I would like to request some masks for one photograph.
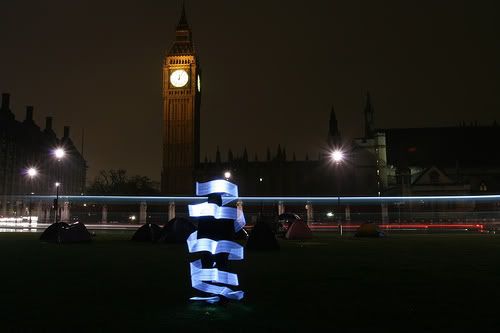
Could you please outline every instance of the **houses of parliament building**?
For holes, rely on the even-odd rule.
[[[231,172],[231,180],[238,184],[243,196],[320,196],[355,195],[372,196],[401,195],[456,195],[500,192],[500,154],[492,154],[494,142],[500,142],[500,127],[495,123],[489,126],[462,123],[457,126],[433,128],[412,128],[382,129],[374,127],[374,111],[369,94],[366,98],[364,112],[365,129],[363,137],[348,141],[341,138],[333,108],[330,114],[329,129],[325,136],[326,141],[317,146],[327,146],[331,150],[342,147],[347,157],[342,163],[333,163],[328,151],[314,158],[301,160],[286,155],[286,151],[278,146],[276,153],[267,152],[265,160],[252,159],[244,149],[237,157],[230,150],[225,159],[217,149],[215,161],[200,160],[200,112],[202,94],[201,79],[202,72],[193,42],[184,7],[175,32],[175,39],[164,59],[163,68],[163,162],[161,180],[161,192],[165,195],[194,195],[196,181],[206,181],[222,177],[225,172]]]

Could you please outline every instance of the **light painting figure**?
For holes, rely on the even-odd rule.
[[[244,291],[234,290],[230,286],[239,286],[238,275],[227,271],[229,260],[243,260],[243,247],[232,240],[235,234],[242,229],[245,224],[244,215],[235,208],[224,206],[238,198],[238,187],[234,184],[225,180],[215,180],[209,182],[196,184],[196,196],[208,196],[208,201],[197,205],[189,205],[189,216],[198,218],[198,230],[192,233],[187,240],[188,248],[190,253],[199,253],[202,257],[190,263],[192,287],[201,292],[200,296],[192,297],[191,300],[212,303],[217,303],[223,298],[235,300],[241,300],[244,296]]]

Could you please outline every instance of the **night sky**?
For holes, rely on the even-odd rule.
[[[330,109],[334,104],[342,134],[347,137],[362,136],[364,95],[370,90],[375,110],[375,126],[381,128],[394,127],[453,126],[462,121],[489,124],[500,120],[500,6],[494,1],[421,0],[354,1],[189,0],[187,4],[187,15],[203,70],[202,85],[202,161],[206,153],[213,159],[218,144],[225,158],[228,147],[239,155],[246,145],[251,158],[257,153],[264,160],[267,145],[274,151],[279,143],[286,147],[289,158],[294,150],[300,160],[308,153],[315,158],[325,142]],[[162,60],[174,37],[174,30],[180,15],[181,1],[2,0],[0,7],[0,92],[11,92],[11,106],[18,119],[24,119],[25,105],[35,105],[35,121],[43,128],[45,116],[53,116],[57,133],[61,135],[64,124],[71,126],[73,140],[80,148],[82,128],[85,128],[85,155],[89,164],[89,179],[101,169],[120,168],[160,180],[162,112],[161,86]]]

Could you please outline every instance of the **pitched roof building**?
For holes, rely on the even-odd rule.
[[[84,192],[85,188],[87,164],[82,154],[78,151],[70,137],[70,128],[65,125],[63,137],[58,138],[52,127],[52,117],[47,117],[44,130],[40,128],[33,120],[34,106],[27,106],[25,119],[21,121],[16,120],[10,108],[10,95],[3,92],[0,113],[0,199],[1,203],[0,215],[6,215],[15,205],[12,201],[12,196],[32,193],[41,194],[55,194],[54,182],[61,182],[60,194],[80,194]],[[67,155],[63,160],[59,161],[53,157],[53,150],[57,147],[63,147]],[[28,167],[35,167],[38,171],[38,175],[31,180],[26,173]]]

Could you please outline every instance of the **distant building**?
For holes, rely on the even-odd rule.
[[[69,127],[65,125],[63,136],[58,139],[52,128],[52,118],[47,116],[45,127],[43,131],[33,120],[34,107],[30,106],[26,107],[26,118],[22,121],[17,121],[10,108],[10,94],[3,93],[0,111],[0,196],[1,206],[0,215],[4,215],[15,210],[16,203],[12,201],[11,196],[28,194],[32,192],[36,194],[55,194],[55,181],[61,182],[60,193],[69,195],[80,194],[84,192],[86,180],[86,162],[71,140]],[[53,150],[57,147],[63,147],[66,153],[66,157],[59,162],[53,157]],[[35,167],[39,173],[31,182],[25,171],[30,167]]]
[[[462,124],[455,127],[379,129],[379,132],[385,136],[387,148],[387,163],[389,167],[387,174],[388,188],[386,194],[424,195],[433,194],[500,194],[500,154],[495,144],[500,142],[500,128],[496,123],[490,126],[480,126],[476,123],[468,125]]]
[[[194,181],[205,181],[222,177],[229,171],[232,180],[238,184],[242,195],[307,196],[366,195],[370,196],[405,195],[450,195],[500,193],[500,155],[495,149],[495,143],[500,142],[500,127],[495,124],[491,126],[461,125],[456,127],[428,128],[387,129],[375,127],[375,114],[370,95],[366,96],[364,115],[364,137],[348,141],[342,139],[335,113],[332,107],[326,141],[317,143],[325,151],[316,158],[297,160],[294,153],[288,157],[284,147],[279,146],[274,154],[268,149],[265,159],[251,158],[243,147],[237,155],[230,150],[224,155],[217,149],[214,162],[206,158],[200,163],[200,132],[201,74],[200,65],[193,46],[192,35],[183,8],[173,44],[167,54],[163,68],[164,128],[162,182],[162,193],[168,195],[194,195]],[[346,153],[345,160],[338,164],[333,163],[330,154],[339,147]]]
[[[181,18],[176,28],[175,39],[164,60],[163,69],[163,163],[161,177],[161,192],[171,195],[185,195],[194,194],[195,170],[199,167],[200,145],[200,113],[201,91],[201,69],[194,49],[191,30],[187,22],[185,10],[183,6]]]
[[[166,195],[194,195],[194,181],[203,181],[222,177],[226,171],[230,171],[232,180],[237,182],[244,195],[336,195],[340,192],[352,194],[356,193],[356,185],[362,185],[364,193],[377,194],[377,188],[368,184],[376,184],[376,174],[375,165],[361,165],[363,184],[357,184],[350,175],[354,173],[356,168],[332,165],[328,150],[341,145],[342,141],[333,108],[330,117],[330,131],[324,143],[325,152],[316,159],[296,160],[295,156],[287,156],[284,148],[279,147],[274,155],[269,150],[265,160],[250,159],[245,149],[240,156],[234,156],[230,150],[226,159],[221,158],[220,151],[216,152],[216,160],[200,162],[200,112],[202,85],[200,64],[194,49],[191,30],[187,22],[184,6],[175,33],[175,40],[166,55],[163,66],[163,140],[162,193]]]

